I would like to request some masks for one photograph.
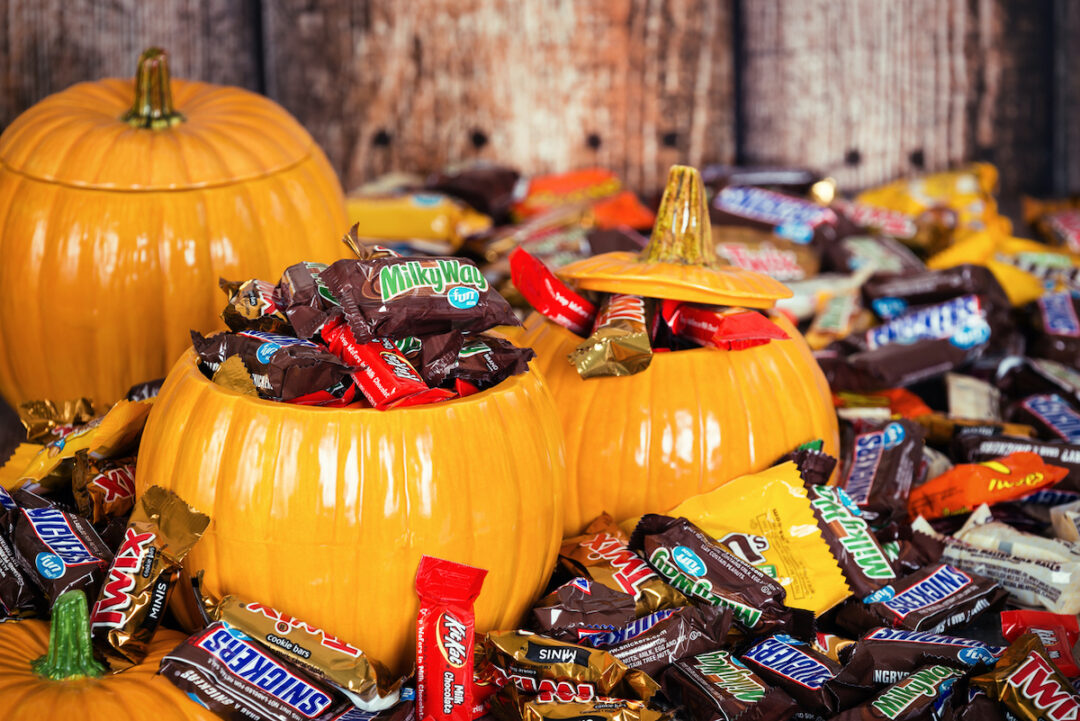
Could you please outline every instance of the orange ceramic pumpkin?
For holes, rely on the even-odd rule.
[[[92,657],[85,596],[80,592],[68,592],[54,604],[51,636],[50,623],[36,620],[0,624],[0,717],[7,721],[50,721],[54,719],[108,719],[112,721],[216,721],[218,717],[190,699],[166,679],[156,675],[162,658],[184,641],[184,635],[160,628],[149,645],[147,657],[140,663],[120,673],[107,675]]]
[[[206,570],[202,586],[214,597],[229,592],[247,600],[264,602],[351,642],[400,673],[412,664],[412,639],[418,605],[412,583],[421,554],[433,555],[489,569],[476,609],[478,629],[513,628],[546,584],[561,540],[565,465],[562,435],[552,397],[535,368],[474,396],[442,403],[385,411],[307,407],[256,399],[222,388],[201,375],[192,352],[183,356],[167,377],[144,432],[137,471],[137,489],[159,483],[210,515],[212,522],[185,562],[188,571]]]
[[[39,102],[16,119],[0,137],[0,393],[13,406],[28,399],[91,396],[104,408],[135,382],[162,376],[190,343],[189,329],[210,330],[216,326],[222,302],[217,278],[269,277],[290,264],[304,260],[330,262],[343,255],[338,239],[346,228],[343,194],[333,171],[309,134],[282,108],[264,97],[236,88],[177,80],[170,83],[163,52],[150,50],[141,57],[136,81],[113,79],[78,84]]]
[[[535,348],[538,364],[555,396],[567,443],[568,480],[565,524],[567,533],[579,533],[589,521],[605,511],[621,520],[649,512],[665,512],[690,496],[713,489],[728,480],[764,468],[802,442],[822,437],[827,452],[838,453],[838,429],[828,384],[801,335],[782,316],[773,318],[791,338],[740,351],[704,349],[654,354],[648,369],[632,376],[583,379],[566,359],[582,339],[534,313],[526,322],[521,344]],[[627,253],[613,253],[582,260],[557,271],[561,277],[583,288],[716,304],[768,309],[791,291],[766,276],[716,264],[700,178],[694,169],[675,166],[660,209],[652,241],[640,259]]]

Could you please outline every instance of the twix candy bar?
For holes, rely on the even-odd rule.
[[[76,452],[74,468],[72,472],[72,492],[80,512],[96,524],[110,518],[122,518],[133,508],[135,495],[135,457],[116,459],[101,459],[91,458],[86,450]]]
[[[648,328],[650,311],[649,304],[643,297],[626,294],[612,294],[606,298],[595,320],[591,335],[570,353],[569,360],[582,378],[631,375],[645,370],[651,362],[652,354]]]
[[[145,657],[147,644],[153,636],[165,610],[170,592],[183,559],[198,540],[209,523],[209,517],[191,507],[172,491],[152,485],[139,498],[92,611],[90,620],[92,636],[104,653],[110,666],[117,670],[136,664]]]

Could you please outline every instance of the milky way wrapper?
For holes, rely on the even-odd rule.
[[[637,617],[645,616],[659,610],[684,606],[690,604],[686,597],[663,580],[642,557],[628,547],[628,537],[606,512],[593,520],[582,535],[564,540],[559,557],[560,565],[571,574],[587,577],[613,590],[628,594],[635,599]]]
[[[778,632],[809,639],[813,632],[813,613],[807,610],[790,608],[785,605],[786,592],[784,586],[762,571],[739,558],[685,518],[648,514],[641,518],[630,540],[630,547],[642,553],[654,569],[678,590],[700,602],[732,610],[739,627],[754,634]]]
[[[72,491],[80,513],[97,525],[109,518],[123,518],[133,509],[135,495],[135,472],[136,460],[134,456],[117,459],[95,459],[90,457],[87,451],[81,450],[75,455],[75,464],[72,474]]]
[[[1019,637],[1010,646],[993,670],[972,679],[973,684],[983,689],[990,697],[998,700],[1022,721],[1062,721],[1080,717],[1080,695],[1056,666],[1051,662],[1043,645],[1036,634],[1028,633]]]
[[[735,656],[724,650],[715,650],[677,660],[663,676],[662,684],[665,693],[672,702],[682,707],[686,716],[692,721],[726,721],[733,718],[742,721],[785,721],[796,713],[799,705],[783,690],[769,686]]]
[[[896,580],[896,574],[887,555],[861,515],[860,511],[843,490],[827,486],[810,486],[807,490],[821,532],[838,562],[853,592],[861,598],[877,592]]]
[[[596,317],[591,335],[571,352],[569,360],[582,378],[633,375],[646,369],[651,362],[652,352],[649,335],[649,316],[652,312],[645,299],[639,296],[620,294],[612,294],[605,299]]]
[[[894,685],[882,691],[872,699],[845,711],[834,717],[834,721],[874,721],[878,719],[886,721],[935,721],[947,717],[955,684],[963,678],[965,672],[947,665],[935,664],[922,667]]]
[[[121,544],[117,550],[90,615],[91,635],[114,671],[127,668],[141,661],[165,611],[170,593],[184,558],[198,540],[209,523],[209,517],[192,508],[174,493],[158,486],[151,486],[142,493],[131,515]]]

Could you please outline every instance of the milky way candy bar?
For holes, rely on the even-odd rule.
[[[671,701],[682,708],[690,721],[726,721],[731,718],[743,721],[784,721],[792,717],[798,709],[796,702],[783,690],[769,686],[735,656],[724,650],[714,650],[677,660],[663,676],[662,687]]]
[[[834,721],[875,721],[879,719],[887,721],[937,721],[949,712],[949,706],[954,686],[964,675],[964,671],[945,665],[935,664],[922,667],[899,682],[883,691],[869,701],[847,710],[835,717]]]

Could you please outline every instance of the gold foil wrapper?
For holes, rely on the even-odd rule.
[[[623,294],[613,294],[604,301],[597,315],[592,334],[570,354],[569,360],[583,379],[596,377],[633,375],[646,369],[652,360],[652,351],[648,329],[648,320],[650,313],[650,305],[643,297]]]
[[[1019,637],[1011,644],[992,671],[972,678],[971,683],[983,689],[990,697],[999,701],[1022,721],[1041,721],[1045,719],[1074,719],[1080,709],[1080,694],[1072,686],[1069,681],[1051,661],[1045,647],[1036,634],[1029,632]]]
[[[72,492],[80,513],[96,524],[110,518],[123,518],[133,509],[135,495],[135,456],[107,460],[91,458],[85,449],[77,452],[72,473]]]
[[[579,721],[583,718],[598,721],[660,721],[669,716],[661,712],[651,709],[644,703],[632,700],[604,698],[588,702],[566,703],[542,703],[531,701],[524,704],[521,713],[522,721]]]
[[[212,381],[220,386],[247,396],[260,397],[250,373],[238,354],[225,359],[213,374]]]
[[[88,423],[95,415],[92,402],[88,397],[65,401],[39,400],[23,402],[17,410],[20,420],[27,432],[27,442],[44,444],[55,440],[73,427]]]

